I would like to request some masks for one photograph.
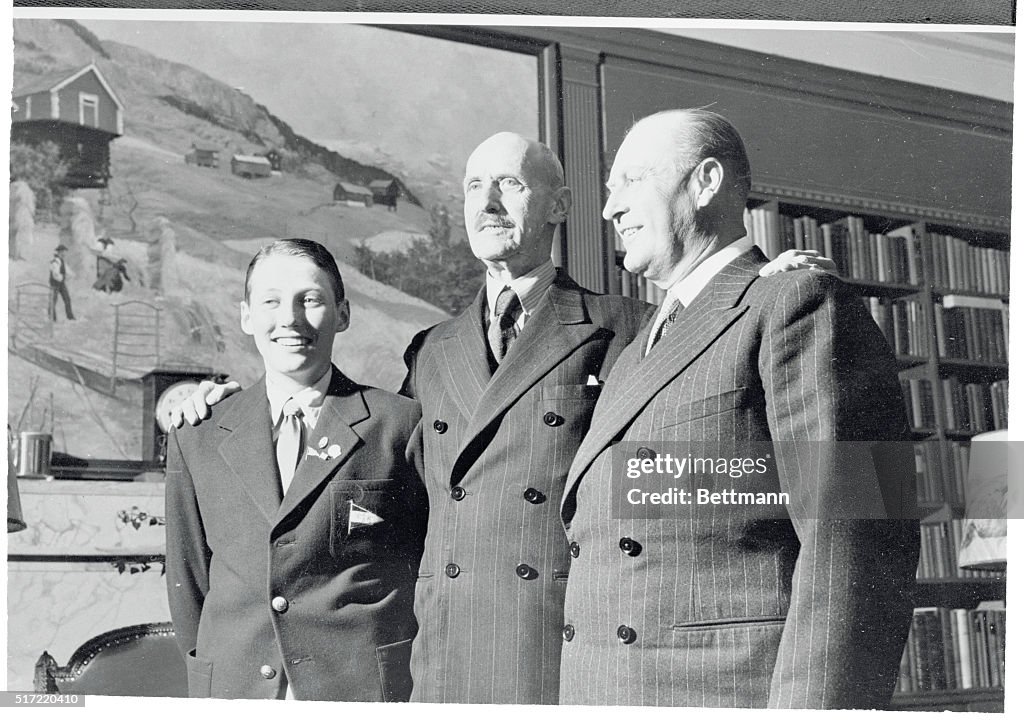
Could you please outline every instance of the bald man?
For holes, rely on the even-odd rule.
[[[425,547],[416,590],[415,612],[419,626],[412,653],[413,701],[552,704],[558,700],[563,598],[571,555],[556,512],[569,466],[586,430],[602,384],[618,354],[638,331],[650,306],[635,299],[589,293],[551,263],[551,250],[556,227],[565,220],[572,203],[560,162],[547,146],[510,133],[501,133],[484,141],[468,159],[464,184],[465,224],[472,250],[486,268],[484,283],[472,304],[461,315],[416,335],[406,355],[409,372],[401,392],[420,401],[423,411],[424,461],[430,509]]]

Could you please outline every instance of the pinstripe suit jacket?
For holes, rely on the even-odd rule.
[[[589,375],[603,381],[620,351],[631,341],[651,306],[622,297],[598,295],[583,289],[561,271],[492,378],[489,371],[483,322],[484,290],[462,315],[417,335],[407,354],[409,373],[402,391],[422,402],[425,476],[430,506],[425,550],[417,582],[415,610],[420,629],[413,643],[413,701],[500,703],[557,703],[564,587],[569,567],[567,543],[557,511],[567,472],[586,430],[601,386],[587,384]]]
[[[211,420],[170,433],[166,489],[167,535],[167,591],[176,637],[188,667],[190,696],[223,698],[276,698],[286,677],[299,699],[371,701],[408,699],[411,682],[407,663],[416,626],[412,613],[413,584],[425,525],[426,505],[418,471],[417,410],[415,403],[378,389],[357,385],[335,368],[310,445],[325,436],[339,451],[326,460],[304,454],[283,500],[274,449],[271,418],[264,380],[215,406]],[[383,520],[364,524],[350,514],[361,508]]]
[[[839,454],[850,445],[815,442],[813,463],[780,465],[757,489],[792,492],[793,506],[680,505],[665,519],[613,519],[612,507],[631,487],[615,445],[633,440],[655,453],[683,453],[685,441],[896,440],[904,438],[905,425],[894,357],[858,298],[835,276],[802,270],[761,279],[757,273],[765,258],[756,248],[725,267],[680,315],[671,331],[643,358],[649,326],[620,356],[596,407],[591,428],[570,470],[561,510],[568,538],[580,548],[572,564],[566,599],[567,641],[562,648],[562,703],[780,707],[882,707],[890,700],[911,616],[911,596],[919,548],[916,521],[824,518],[820,511],[850,503],[861,490],[848,483]]]

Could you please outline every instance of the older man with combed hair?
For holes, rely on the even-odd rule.
[[[610,170],[605,218],[612,221],[626,248],[625,267],[668,291],[663,306],[618,359],[594,411],[591,425],[569,472],[560,510],[574,557],[567,587],[561,678],[562,703],[825,708],[886,706],[892,693],[911,616],[914,577],[919,550],[916,521],[879,519],[880,505],[859,507],[861,498],[881,500],[902,478],[894,465],[886,478],[875,478],[873,466],[854,463],[873,441],[903,440],[906,430],[895,358],[858,297],[834,275],[804,269],[763,278],[766,259],[746,235],[742,215],[750,185],[750,167],[738,132],[722,117],[706,110],[667,111],[641,120],[627,135]],[[681,456],[708,443],[723,449],[765,443],[779,455],[762,475],[688,477],[717,491],[750,490],[790,494],[790,505],[698,503],[697,486],[684,485],[691,502],[627,513],[623,499],[635,484],[625,473],[629,459],[654,461],[666,454]]]

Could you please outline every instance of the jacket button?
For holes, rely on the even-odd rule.
[[[649,460],[655,458],[655,453],[650,449],[646,447],[640,447],[636,453],[636,458],[643,460]]]
[[[537,576],[536,571],[530,566],[524,563],[517,565],[515,572],[516,571],[517,576],[523,579],[531,579]]]
[[[263,665],[260,669],[260,673],[262,677],[269,680],[275,678],[277,673],[275,669],[269,665]]]
[[[450,578],[456,578],[460,574],[461,570],[457,564],[453,563],[448,563],[445,568],[445,574]]]
[[[563,418],[557,414],[549,411],[544,414],[543,418],[543,422],[547,425],[551,427],[556,427],[560,425],[564,422]]]
[[[283,613],[287,611],[289,607],[289,603],[284,597],[280,596],[276,596],[271,600],[271,605],[274,610],[279,613]]]
[[[628,537],[624,537],[619,540],[619,549],[625,554],[632,557],[638,556],[641,552],[643,546],[638,542]]]
[[[546,496],[540,491],[534,488],[529,488],[524,491],[523,496],[526,501],[532,504],[540,504],[546,500]]]
[[[570,555],[574,558],[578,558],[580,553],[580,545],[574,541],[570,543],[569,548]]]
[[[466,497],[466,491],[460,486],[456,486],[451,489],[450,494],[452,498],[456,501],[460,501]]]
[[[433,422],[433,428],[438,434],[442,434],[446,432],[448,428],[448,424],[440,419],[438,419]]]
[[[624,625],[620,625],[617,629],[616,633],[619,640],[624,644],[628,645],[636,641],[637,637],[636,631],[631,627]]]
[[[566,642],[570,642],[574,639],[575,631],[573,625],[569,624],[565,624],[562,630],[562,636]]]

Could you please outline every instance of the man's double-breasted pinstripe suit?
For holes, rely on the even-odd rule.
[[[600,385],[615,359],[636,333],[651,307],[639,301],[587,292],[560,272],[492,377],[488,365],[484,321],[484,291],[462,315],[418,334],[407,353],[409,373],[402,391],[422,404],[425,478],[430,507],[425,548],[416,589],[415,611],[419,626],[412,653],[413,701],[501,703],[555,703],[558,697],[564,589],[569,567],[568,544],[557,512],[566,474],[589,424]]]
[[[911,616],[911,595],[919,549],[916,521],[831,518],[830,507],[847,506],[859,492],[843,469],[843,444],[817,444],[812,463],[780,465],[767,488],[792,493],[793,505],[779,517],[779,506],[693,505],[671,509],[679,515],[664,519],[613,519],[613,509],[630,487],[617,444],[634,441],[651,453],[679,452],[684,441],[902,440],[905,422],[894,357],[858,298],[834,275],[801,270],[765,278],[757,276],[765,258],[756,248],[725,267],[679,316],[670,332],[644,357],[649,325],[619,357],[594,412],[591,428],[570,470],[561,510],[574,555],[567,589],[560,701],[575,704],[649,704],[682,706],[879,707],[889,702]]]

